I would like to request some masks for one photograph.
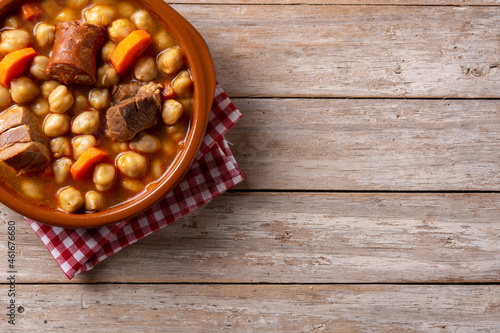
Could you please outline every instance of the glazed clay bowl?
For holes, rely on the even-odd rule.
[[[157,181],[156,186],[124,203],[101,212],[85,214],[71,214],[37,205],[25,199],[8,188],[4,183],[0,181],[0,201],[13,210],[27,217],[40,222],[56,226],[71,228],[94,228],[122,221],[133,217],[143,212],[165,196],[183,177],[191,165],[198,151],[204,136],[207,125],[212,103],[215,86],[215,71],[209,50],[203,38],[190,23],[171,7],[161,0],[142,0],[137,2],[151,11],[164,25],[177,41],[184,53],[193,78],[194,92],[193,114],[189,131],[186,138],[184,148],[164,175]],[[19,0],[0,0],[0,18],[5,18],[7,14],[15,10],[18,5]]]

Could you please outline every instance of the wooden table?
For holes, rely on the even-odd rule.
[[[0,250],[4,277],[7,273],[7,223],[14,220],[17,228],[17,268],[16,305],[21,307],[15,328],[2,315],[0,331],[30,332],[81,331],[123,332],[170,331],[204,332],[231,329],[235,331],[424,332],[500,332],[500,0],[291,0],[279,4],[269,0],[193,0],[177,2],[174,7],[197,27],[211,47],[219,81],[245,116],[226,136],[246,176],[246,182],[181,220],[112,256],[92,270],[68,281],[36,235],[17,214],[0,205]],[[6,278],[2,278],[1,300],[8,300]]]

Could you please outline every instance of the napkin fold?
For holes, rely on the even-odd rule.
[[[25,217],[26,220],[49,251],[66,276],[71,279],[78,274],[91,269],[103,260],[115,253],[154,232],[170,224],[195,209],[207,203],[244,179],[242,172],[232,154],[224,135],[236,122],[242,115],[217,83],[214,95],[214,99],[206,132],[198,153],[195,160],[186,174],[179,184],[162,199],[145,212],[129,220],[98,228],[90,229],[71,229],[52,226],[35,221]]]

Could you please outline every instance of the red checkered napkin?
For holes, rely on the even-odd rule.
[[[100,262],[118,251],[165,226],[172,223],[189,212],[207,203],[243,180],[243,175],[230,150],[228,144],[223,135],[229,130],[242,115],[231,102],[225,93],[218,84],[215,91],[213,104],[206,133],[199,152],[193,164],[179,184],[161,200],[148,210],[140,215],[128,220],[104,227],[92,229],[70,229],[51,226],[25,218],[42,241],[63,271],[69,279],[82,272],[90,270]]]

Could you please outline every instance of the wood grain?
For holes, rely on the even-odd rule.
[[[39,332],[70,331],[114,332],[132,331],[137,332],[209,332],[227,330],[241,332],[272,331],[301,332],[316,331],[339,332],[497,332],[500,328],[498,317],[500,305],[500,286],[431,286],[343,285],[339,286],[325,285],[126,285],[68,285],[63,289],[58,285],[26,285],[18,286],[21,292],[18,304],[22,304],[24,312],[18,315],[18,326],[10,328],[14,332],[34,331]]]
[[[371,5],[384,6],[388,5],[405,6],[496,6],[500,5],[499,0],[283,0],[278,2],[271,0],[178,0],[166,2],[170,4],[228,4],[226,5],[243,4],[260,5],[264,4],[273,5],[302,5],[306,4],[313,5]]]
[[[244,116],[227,135],[233,151],[246,177],[246,181],[240,185],[239,189],[336,190],[416,190],[420,191],[479,190],[500,191],[500,130],[499,100],[391,100],[305,99],[235,99],[234,103],[240,108]]]
[[[471,7],[387,6],[382,8],[375,6],[283,6],[247,5],[174,5],[198,29],[208,42],[215,62],[218,80],[231,96],[250,97],[260,96],[273,97],[424,97],[451,98],[499,97],[500,88],[499,54],[500,12],[496,7]]]
[[[500,194],[353,194],[235,193],[224,195],[172,225],[117,253],[90,272],[79,275],[73,282],[105,282],[176,283],[181,282],[214,283],[365,283],[498,282],[500,274],[500,223]],[[16,220],[18,227],[18,280],[25,283],[67,281],[48,252],[27,225],[13,213],[6,213],[4,220]],[[1,225],[0,239],[6,239],[6,225]],[[6,252],[4,242],[0,242],[0,253]]]

